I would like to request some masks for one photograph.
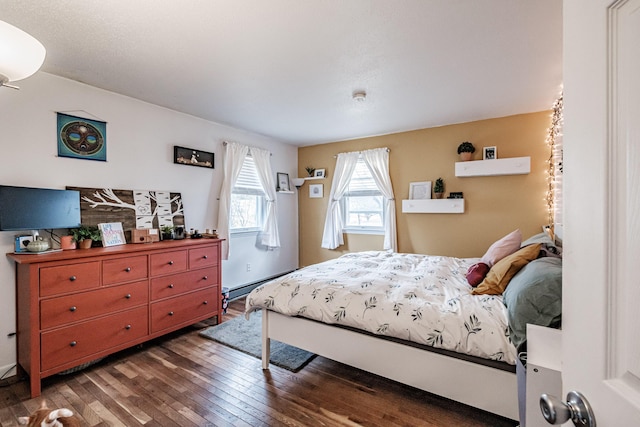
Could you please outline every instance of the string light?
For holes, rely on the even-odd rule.
[[[561,93],[560,97],[555,101],[552,109],[551,124],[548,130],[546,141],[549,147],[550,151],[548,162],[547,181],[548,186],[545,199],[547,207],[548,219],[548,225],[551,237],[554,238],[554,224],[562,222],[561,214],[562,212],[562,185],[563,163],[562,138],[563,112],[563,94]]]

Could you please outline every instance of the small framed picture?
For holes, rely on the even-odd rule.
[[[414,182],[410,183],[409,199],[431,199],[431,181],[424,182]]]
[[[313,184],[309,186],[309,197],[312,198],[322,198],[323,196],[323,184]]]
[[[325,169],[316,169],[313,176],[319,178],[324,178],[325,176]]]
[[[490,147],[483,147],[483,160],[490,160],[497,159],[497,148],[496,146],[492,146]]]
[[[279,191],[291,191],[290,187],[289,176],[287,173],[282,173],[278,172],[277,175],[277,186],[276,190]]]
[[[214,153],[207,152],[200,150],[176,146],[174,146],[174,163],[179,164],[203,167],[210,168],[214,168]]]

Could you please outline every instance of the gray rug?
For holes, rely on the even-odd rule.
[[[261,339],[261,312],[253,312],[247,321],[244,316],[236,317],[219,325],[210,327],[198,333],[203,337],[211,339],[260,359],[262,346]],[[306,351],[275,340],[271,340],[270,353],[270,363],[288,370],[296,372],[301,369],[315,357],[315,354]]]

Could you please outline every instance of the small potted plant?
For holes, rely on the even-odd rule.
[[[174,227],[165,225],[161,227],[162,239],[163,240],[173,240],[175,237],[174,231]]]
[[[436,199],[441,199],[443,198],[444,190],[444,183],[443,179],[439,177],[435,182],[433,190],[434,191],[434,195]]]
[[[472,143],[466,141],[461,143],[458,147],[457,152],[459,154],[462,161],[468,161],[472,159],[472,156],[475,151],[475,148]]]
[[[307,172],[309,177],[313,177],[314,176],[315,168],[308,166],[304,168]]]
[[[91,247],[94,242],[101,242],[102,238],[99,230],[97,226],[87,226],[81,224],[80,227],[76,228],[70,230],[70,234],[73,236],[73,240],[78,243],[78,247],[82,249],[87,249]]]

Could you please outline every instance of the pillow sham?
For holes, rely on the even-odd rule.
[[[512,277],[529,262],[537,258],[540,251],[541,244],[529,245],[506,257],[501,260],[492,267],[485,278],[472,292],[472,294],[492,294],[497,295],[502,294]]]
[[[542,244],[541,251],[544,252],[540,255],[542,256],[557,257],[562,258],[562,248],[553,241],[547,233],[544,232],[537,234],[530,237],[521,243],[521,247],[523,247],[531,244],[540,243]]]
[[[514,253],[521,247],[522,235],[519,229],[517,229],[492,244],[480,260],[491,268],[496,263],[505,257]]]
[[[478,285],[483,281],[490,269],[490,267],[486,263],[480,262],[470,266],[466,274],[466,278],[468,282],[472,287],[476,287]]]
[[[507,309],[508,327],[512,343],[519,349],[526,340],[526,324],[532,324],[550,327],[556,327],[560,325],[562,309],[562,258],[547,258],[533,260],[519,271],[511,280],[503,295],[503,302]]]

